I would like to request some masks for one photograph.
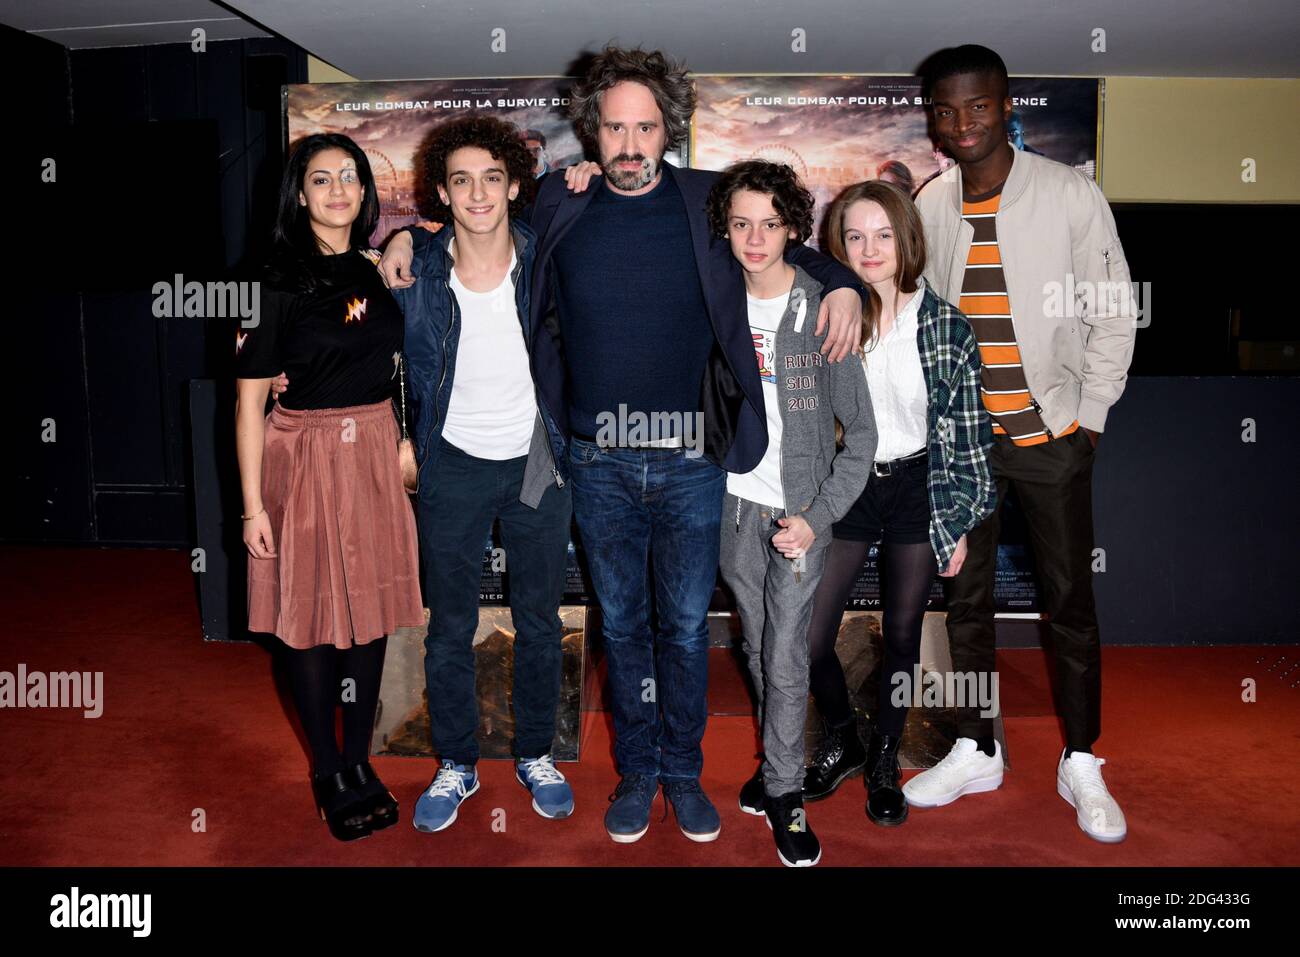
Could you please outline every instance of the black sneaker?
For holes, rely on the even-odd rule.
[[[825,724],[825,736],[805,774],[803,796],[806,801],[815,801],[830,796],[847,777],[862,770],[866,763],[867,755],[857,731],[856,719],[838,728]]]
[[[760,763],[758,770],[741,789],[739,797],[739,805],[741,810],[748,814],[759,816],[765,814],[764,805],[765,797],[762,770],[762,763]]]
[[[817,864],[821,856],[821,845],[807,823],[802,794],[796,791],[780,796],[765,796],[766,816],[773,833],[779,858],[788,867],[809,867]]]

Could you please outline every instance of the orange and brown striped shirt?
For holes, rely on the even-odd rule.
[[[979,345],[981,360],[981,398],[993,421],[992,427],[994,434],[1007,435],[1017,445],[1037,445],[1078,429],[1077,420],[1055,435],[1048,430],[1041,417],[1041,409],[1030,393],[1021,360],[998,244],[995,219],[1001,192],[1000,186],[994,193],[963,200],[962,218],[973,226],[974,233],[966,265],[958,308],[968,318]]]

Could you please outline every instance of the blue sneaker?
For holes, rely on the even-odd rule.
[[[611,804],[605,815],[606,830],[612,840],[618,843],[632,843],[640,839],[648,830],[650,810],[659,787],[658,777],[635,774],[624,775],[610,799]]]
[[[516,764],[516,779],[529,790],[533,796],[532,807],[539,815],[549,819],[567,818],[572,812],[574,804],[572,790],[562,774],[555,768],[552,756],[548,754],[532,760],[519,760]]]
[[[458,765],[449,760],[445,760],[430,786],[417,800],[413,816],[413,824],[417,830],[430,833],[441,831],[456,821],[459,805],[479,789],[479,781],[474,766]]]
[[[680,830],[690,840],[698,842],[711,842],[719,837],[721,825],[720,818],[714,806],[701,788],[698,779],[668,781],[664,783],[665,798],[673,805]]]

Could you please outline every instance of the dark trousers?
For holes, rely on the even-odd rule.
[[[1088,436],[1080,429],[1064,437],[1037,446],[1019,447],[998,435],[989,458],[1000,507],[1009,487],[1014,486],[1024,514],[1036,560],[1036,571],[1045,611],[1050,621],[1051,653],[1055,664],[1058,708],[1065,727],[1067,747],[1087,751],[1100,735],[1100,641],[1091,580],[1093,540],[1091,481],[1094,453]],[[997,512],[968,534],[968,556],[960,573],[946,584],[948,632],[953,668],[958,673],[992,672],[995,668],[994,589],[999,521]],[[958,735],[974,738],[992,734],[992,718],[980,718],[977,706],[958,711]]]
[[[536,510],[519,502],[526,457],[500,461],[476,458],[443,441],[436,465],[421,478],[417,525],[424,572],[424,596],[432,614],[425,642],[425,668],[432,743],[441,759],[473,765],[479,757],[475,655],[472,644],[478,624],[480,584],[486,544],[494,521],[498,519],[505,556],[505,583],[514,627],[512,701],[515,724],[514,749],[517,758],[533,759],[550,752],[555,732],[562,662],[562,630],[558,609],[563,595],[572,509],[569,488],[548,487]]]

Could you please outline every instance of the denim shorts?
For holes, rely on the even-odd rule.
[[[891,475],[882,477],[872,473],[865,489],[844,517],[833,526],[833,539],[889,544],[917,544],[929,542],[930,510],[927,485],[928,469],[927,457],[923,456],[901,465],[895,464]]]

